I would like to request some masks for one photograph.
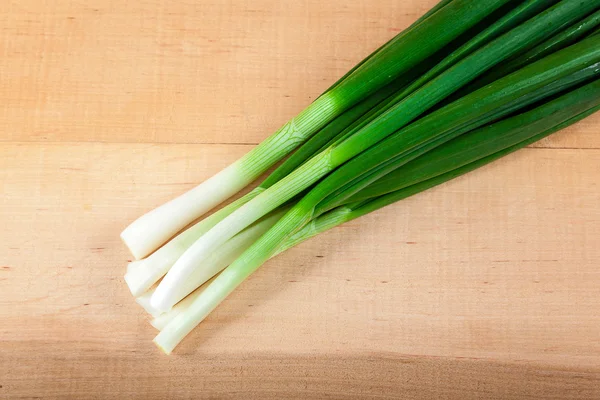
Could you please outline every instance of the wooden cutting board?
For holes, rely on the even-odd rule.
[[[324,234],[271,261],[247,281],[167,358],[150,343],[155,333],[143,311],[134,303],[122,279],[129,255],[119,239],[119,232],[137,216],[194,186],[239,157],[298,112],[347,69],[429,9],[435,0],[278,1],[274,0],[138,0],[4,0],[0,9],[0,364],[0,398],[108,399],[246,398],[261,399],[304,398],[600,399],[600,116],[594,116],[565,131],[469,175]]]

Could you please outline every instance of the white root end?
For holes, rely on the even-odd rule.
[[[122,239],[136,259],[146,257],[166,242],[180,230],[218,205],[245,187],[250,181],[245,177],[244,172],[236,162],[191,190],[140,217],[125,229],[121,234]]]

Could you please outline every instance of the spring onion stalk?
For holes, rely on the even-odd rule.
[[[288,211],[289,207],[282,207],[263,218],[244,230],[229,240],[219,248],[219,251],[212,253],[205,261],[202,268],[195,269],[188,279],[176,289],[175,304],[220,272],[234,261],[257,240],[265,233]]]
[[[561,130],[583,119],[600,110],[600,106],[597,106],[559,125],[529,139],[489,156],[485,157],[453,170],[384,195],[379,197],[372,198],[367,201],[341,206],[327,212],[312,221],[281,244],[273,257],[317,235],[344,223],[353,220],[384,207],[444,183],[486,165],[522,148],[538,141],[557,131]],[[401,182],[398,186],[404,186]]]
[[[409,85],[380,103],[367,114],[362,117],[358,122],[348,129],[342,132],[328,144],[338,143],[351,136],[380,116],[392,106],[400,102],[420,88],[464,58],[499,36],[531,17],[555,4],[558,0],[528,0],[508,13],[499,20],[476,36],[467,41],[466,43],[451,53],[432,68],[426,71]],[[330,146],[324,146],[322,150]],[[286,175],[292,171],[288,170]]]
[[[511,101],[496,109],[477,120],[452,130],[435,140],[426,143],[416,148],[408,154],[401,153],[372,169],[355,177],[349,182],[339,188],[320,203],[315,212],[319,214],[344,203],[347,197],[363,189],[366,185],[373,186],[373,182],[391,173],[408,162],[436,148],[442,143],[448,142],[448,137],[455,137],[473,130],[473,123],[482,125],[507,116],[530,105],[562,92],[597,77],[600,72],[600,63],[595,63],[569,75],[558,78],[549,84]],[[420,129],[418,124],[407,129],[406,134],[415,129]],[[360,159],[352,160],[352,163],[360,164]],[[383,183],[379,188],[383,188]]]
[[[600,25],[600,11],[596,11],[583,20],[578,22],[524,54],[513,62],[508,63],[506,67],[510,71],[516,70],[530,63],[538,60],[550,54],[575,43],[581,39],[585,38],[587,34]]]
[[[338,80],[325,91],[325,93],[329,92],[339,85],[347,78],[359,68],[368,61],[377,55],[381,51],[386,47],[398,40],[405,31],[404,31],[380,47],[356,65],[352,68]],[[408,30],[415,27],[420,24],[444,7],[453,0],[442,0],[420,18],[411,25]]]
[[[518,6],[477,35],[472,38],[445,58],[415,81],[399,94],[395,100],[397,102],[403,99],[451,67],[464,58],[496,38],[536,15],[542,11],[555,4],[558,0],[528,0]]]
[[[186,304],[186,309],[169,322],[153,341],[167,354],[199,323],[242,281],[256,268],[249,266],[256,257],[265,262],[269,257],[325,230],[370,212],[463,174],[519,149],[583,118],[598,109],[600,102],[600,81],[596,80],[592,83],[530,111],[478,130],[454,140],[418,159],[413,166],[407,165],[407,175],[420,177],[423,181],[366,202],[360,202],[338,208],[319,217],[294,235],[285,234],[277,235],[278,226],[269,232],[229,267],[190,304]],[[273,248],[265,258],[264,244],[270,242]],[[276,225],[282,225],[284,231],[290,227],[285,224],[285,218]],[[298,208],[294,207],[286,217],[294,215]],[[397,177],[404,183],[405,176],[400,173]]]
[[[139,296],[166,274],[178,258],[198,239],[218,222],[244,204],[283,178],[308,159],[330,141],[350,129],[364,118],[374,108],[406,85],[403,79],[399,79],[339,116],[320,131],[319,135],[315,136],[305,143],[277,168],[258,186],[241,198],[183,232],[169,242],[147,258],[129,263],[125,279],[133,295]]]
[[[446,182],[483,166],[542,139],[579,121],[600,110],[600,91],[596,95],[595,106],[544,131],[541,129],[551,125],[549,120],[530,122],[533,112],[497,123],[468,134],[470,144],[474,142],[476,150],[471,151],[471,147],[458,148],[457,143],[461,141],[467,144],[462,137],[442,146],[439,151],[431,152],[404,167],[406,174],[394,177],[400,181],[390,180],[399,190],[377,197],[361,196],[367,198],[332,210],[314,219],[280,245],[273,257],[323,232],[396,202]],[[161,330],[178,315],[188,310],[193,303],[212,281],[211,280],[168,312],[156,317],[151,323],[156,329]],[[540,118],[549,118],[553,121],[557,120],[556,115],[548,116],[548,110],[553,106],[563,117],[568,110],[556,106],[569,107],[568,112],[576,112],[586,106],[567,104],[561,98],[561,103],[555,102],[547,107],[538,109]],[[462,160],[453,161],[447,151],[452,147],[456,148],[453,156],[467,156],[470,162]],[[507,128],[506,134],[510,137],[508,141],[501,137],[501,128]],[[487,138],[486,133],[496,134],[490,142]],[[525,140],[507,147],[507,145],[528,136]],[[478,135],[483,142],[474,141]],[[519,123],[527,121],[526,127]],[[431,163],[436,164],[432,169]]]
[[[220,221],[242,205],[257,195],[260,191],[254,191],[227,206],[191,227],[177,236],[147,258],[129,263],[125,277],[125,281],[134,297],[139,297],[164,276],[180,256],[200,237]]]
[[[554,36],[514,59],[492,70],[481,79],[473,83],[474,88],[481,87],[544,57],[555,52],[571,45],[584,38],[600,25],[600,11],[596,11],[582,20],[576,22]]]
[[[382,114],[393,105],[401,101],[462,59],[520,23],[555,4],[559,0],[529,0],[512,10],[491,26],[469,40],[463,45],[451,53],[428,71],[424,71],[419,78],[405,88],[401,89],[384,101],[380,103],[358,121],[330,141],[329,145],[339,142],[357,132]],[[282,176],[289,174],[293,170],[288,168]],[[433,13],[433,10],[422,18],[424,18]],[[330,146],[323,146],[322,150]],[[294,166],[301,165],[297,162]],[[440,8],[444,5],[439,3]]]
[[[392,41],[364,63],[334,88],[324,94],[274,134],[233,164],[195,188],[139,218],[122,232],[121,237],[136,259],[141,259],[154,251],[184,227],[239,191],[257,178],[270,167],[312,136],[334,118],[366,97],[412,69],[489,15],[510,1],[508,0],[490,0],[483,2],[474,2],[470,0],[453,0],[419,24],[398,35],[398,39]]]
[[[176,303],[178,303],[204,284],[209,281],[237,258],[259,238],[273,226],[285,213],[289,208],[289,206],[280,208],[257,222],[238,234],[228,241],[220,248],[218,252],[213,253],[206,261],[204,268],[195,270],[188,280],[177,288]],[[167,311],[160,311],[156,309],[151,305],[150,300],[156,289],[156,286],[136,296],[136,302],[142,306],[148,313],[156,317]]]
[[[427,71],[405,88],[378,105],[367,115],[361,119],[361,123],[356,125],[352,130],[344,132],[331,143],[339,142],[355,133],[380,116],[392,106],[400,102],[420,88],[467,56],[471,54],[502,34],[515,27],[519,24],[556,3],[559,0],[529,0],[515,8],[489,27],[469,40]]]
[[[154,318],[151,321],[151,325],[160,331],[170,323],[174,318],[188,309],[193,303],[206,289],[216,278],[215,276],[182,300],[177,304],[168,312],[157,315],[153,315]]]
[[[158,317],[164,313],[157,310],[151,305],[150,300],[152,296],[156,289],[156,287],[153,287],[146,292],[141,295],[137,297],[135,301],[149,314],[154,318]]]
[[[167,352],[214,308],[246,278],[273,254],[274,254],[281,243],[310,220],[317,201],[323,198],[322,193],[328,191],[327,185],[332,183],[331,177],[345,169],[346,165],[324,180],[295,206],[268,232],[221,274],[190,309],[195,318],[176,318],[154,341]],[[506,96],[510,90],[518,97],[524,93],[524,86],[543,86],[557,78],[557,74],[566,72],[573,68],[580,68],[584,65],[600,61],[600,41],[588,40],[549,57],[468,96],[469,101],[463,100],[464,106],[472,108],[475,103],[479,112],[485,113],[485,101],[490,102],[490,98]],[[443,109],[424,118],[433,121],[429,124],[421,124],[423,128],[417,137],[421,136],[432,130],[436,121],[444,120],[444,114],[461,116],[455,102]]]
[[[125,280],[134,296],[137,297],[141,295],[166,274],[180,256],[198,239],[218,222],[263,191],[267,189],[283,178],[321,149],[331,141],[357,125],[375,109],[388,98],[406,86],[402,78],[387,86],[341,115],[322,129],[320,133],[312,138],[303,145],[288,158],[259,185],[246,195],[180,234],[147,258],[129,263],[125,276]]]
[[[474,130],[428,152],[422,156],[386,175],[354,195],[346,198],[345,203],[354,203],[381,196],[404,188],[457,168],[521,143],[542,132],[546,132],[554,126],[559,126],[576,115],[584,113],[589,109],[597,106],[600,101],[600,62],[594,65],[595,72],[595,80],[532,109],[484,127]],[[328,209],[327,205],[320,206],[321,209]]]
[[[321,130],[320,134],[315,136],[296,151],[258,186],[241,198],[184,231],[148,257],[144,259],[135,261],[129,264],[125,280],[134,297],[138,297],[147,290],[166,274],[176,261],[190,246],[215,225],[242,205],[246,203],[263,191],[267,189],[287,175],[304,162],[325,144],[354,123],[373,108],[405,85],[401,80],[389,85],[339,116]]]
[[[239,201],[222,210],[219,215],[224,217],[255,196],[263,190],[268,188],[291,172],[314,154],[316,149],[322,149],[328,140],[335,141],[335,135],[343,136],[347,131],[342,131],[368,110],[374,108],[370,113],[370,118],[361,117],[361,124],[354,124],[361,127],[377,116],[377,112],[389,106],[389,98],[387,103],[381,100],[400,90],[401,96],[396,93],[396,101],[407,96],[412,92],[471,52],[506,30],[547,7],[554,2],[547,0],[530,0],[507,15],[491,27],[470,41],[457,51],[453,53],[433,69],[418,80],[418,84],[413,84],[409,89],[404,89],[406,78],[397,81],[389,85],[338,117],[307,142],[267,178],[261,185]],[[140,266],[126,274],[126,279],[134,295],[138,296],[145,291],[168,271],[175,261],[188,247],[218,221],[213,218],[208,221],[202,221],[167,244],[165,249],[160,249],[147,259],[131,263],[130,266]],[[422,19],[426,18],[437,10],[437,8],[425,15]]]
[[[174,303],[173,292],[208,255],[246,226],[320,180],[323,177],[338,167],[408,124],[440,101],[494,66],[518,52],[540,42],[553,33],[556,25],[560,25],[566,19],[576,19],[597,5],[598,1],[581,2],[568,0],[560,3],[529,20],[465,58],[414,93],[391,108],[356,134],[320,153],[282,180],[241,207],[210,230],[185,252],[167,274],[152,297],[152,305],[160,310],[168,310]],[[538,71],[534,69],[526,72],[533,73],[532,82],[538,80],[537,84],[548,84],[543,78],[558,76],[542,74],[537,80]],[[577,62],[568,62],[569,67],[565,68],[553,67],[554,73],[575,72],[568,68],[581,68]],[[412,143],[400,140],[400,143],[391,142],[395,149],[400,149]],[[507,92],[500,91],[500,93],[490,93],[490,99],[497,100]],[[486,98],[474,105],[482,111],[486,107],[478,107],[481,102],[491,105]],[[593,53],[586,48],[594,45],[588,45],[578,50],[583,53]],[[517,90],[512,95],[524,95],[527,93]],[[526,86],[527,90],[538,89],[536,85]],[[587,58],[582,54],[576,61],[581,61]],[[497,86],[491,85],[495,91]],[[360,173],[365,172],[359,168]]]

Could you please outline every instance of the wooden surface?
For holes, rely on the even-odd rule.
[[[129,255],[117,235],[134,218],[215,173],[245,152],[309,103],[338,76],[433,5],[434,0],[321,1],[233,0],[122,1],[112,0],[5,0],[0,8],[0,390],[0,398],[115,399],[235,398],[574,399],[600,399],[600,116],[593,117],[534,146],[462,178],[327,233],[271,261],[247,281],[168,358],[150,343],[155,333],[141,309],[132,300],[122,278]]]

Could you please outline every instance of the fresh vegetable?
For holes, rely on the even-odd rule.
[[[487,164],[545,137],[586,117],[600,108],[600,79],[592,83],[533,110],[474,131],[434,150],[402,168],[403,173],[395,174],[392,180],[399,189],[387,194],[339,207],[316,218],[295,234],[290,236],[280,244],[275,255],[280,253],[322,232],[445,182]],[[153,341],[168,355],[181,340],[211,312],[218,304],[223,293],[229,293],[237,286],[238,280],[246,277],[240,260],[246,261],[253,256],[254,249],[250,249],[243,257],[227,269],[190,301],[182,305],[176,314],[170,316],[166,325],[161,325],[161,331]],[[232,271],[237,265],[241,270]]]
[[[568,46],[575,43],[600,25],[600,11],[597,11],[580,21],[578,21],[564,30],[526,52],[491,70],[484,76],[474,82],[466,88],[464,92],[460,92],[456,94],[456,98],[460,98],[464,94],[482,87],[527,65]]]
[[[137,260],[154,251],[184,227],[242,189],[339,115],[379,89],[412,69],[509,1],[505,0],[490,0],[479,2],[468,0],[452,0],[421,22],[401,33],[367,60],[351,74],[329,91],[325,93],[273,135],[236,162],[197,187],[139,218],[122,232],[121,237]]]
[[[233,290],[268,259],[324,231],[466,173],[517,150],[589,115],[600,107],[600,35],[596,35],[600,21],[600,0],[492,0],[486,1],[444,0],[417,22],[371,54],[341,78],[304,111],[242,159],[193,190],[143,216],[124,231],[122,237],[138,260],[129,264],[125,279],[137,302],[154,317],[153,325],[161,331],[154,342],[168,353]],[[287,156],[286,160],[251,192],[172,238],[179,230],[251,182],[274,163]]]
[[[125,276],[125,280],[134,296],[140,296],[165,275],[181,255],[198,239],[231,213],[286,176],[339,134],[350,128],[374,107],[383,101],[398,89],[405,87],[401,81],[392,83],[341,115],[322,129],[320,133],[304,144],[258,186],[246,195],[182,232],[162,247],[145,259],[132,262]]]
[[[486,71],[514,54],[540,42],[553,33],[556,25],[563,25],[566,18],[577,19],[597,6],[593,2],[563,1],[510,31],[459,62],[408,97],[395,104],[353,135],[343,139],[321,152],[280,181],[245,204],[221,221],[194,243],[176,262],[161,282],[152,298],[152,305],[157,309],[166,311],[175,304],[174,293],[178,285],[182,284],[197,266],[221,245],[247,226],[317,182],[326,175],[419,117],[430,108]],[[598,47],[598,43],[593,37],[584,41],[588,46],[574,46],[581,56],[568,53],[561,59],[552,58],[550,75],[540,74],[538,69],[525,68],[526,73],[518,76],[512,87],[519,90],[519,79],[539,80],[538,85],[546,85],[563,74],[574,72],[587,63],[592,64],[596,55],[589,47]],[[467,105],[464,124],[474,115],[471,111],[475,104],[483,117],[482,105],[499,94],[504,96],[510,91],[496,85],[489,91],[487,86],[476,98],[466,96],[453,104],[464,104],[465,98],[474,102]],[[365,162],[380,161],[368,169],[388,160],[377,154],[369,151],[351,162],[353,169],[345,168],[344,181],[365,172]],[[418,144],[406,140],[403,133],[398,141],[384,142],[384,151],[398,153],[417,145],[426,145],[424,141]],[[332,191],[346,182],[339,182],[340,173],[337,171],[318,186],[320,190]],[[427,133],[433,133],[432,142],[444,135],[435,122]],[[524,96],[528,92],[517,90],[511,96]],[[310,218],[312,211],[306,210],[301,219]],[[576,62],[561,66],[571,56]],[[490,111],[500,106],[494,103],[489,105]],[[453,119],[457,111],[449,109]],[[538,86],[532,85],[527,88],[533,91]],[[507,95],[504,100],[511,100]]]

